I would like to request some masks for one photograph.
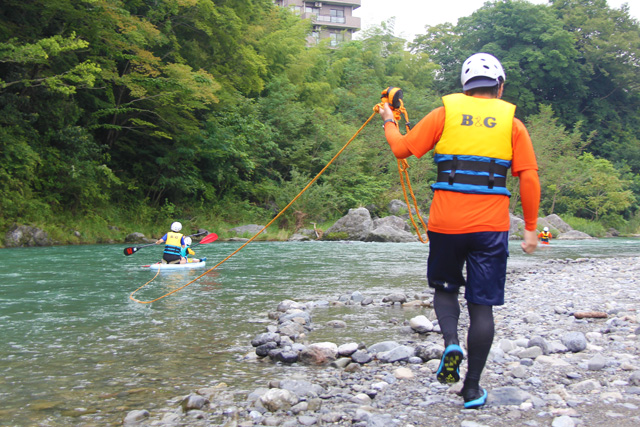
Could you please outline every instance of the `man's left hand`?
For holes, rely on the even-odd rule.
[[[522,249],[525,253],[530,254],[536,250],[537,246],[537,238],[536,231],[524,230],[524,240],[521,244]]]

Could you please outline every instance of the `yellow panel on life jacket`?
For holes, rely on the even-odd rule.
[[[462,94],[453,94],[443,97],[446,118],[442,136],[435,148],[436,154],[460,155],[472,155],[507,160],[512,160],[512,126],[516,106],[496,98],[479,98]]]

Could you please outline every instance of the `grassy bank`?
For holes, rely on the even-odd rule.
[[[223,209],[215,210],[200,208],[181,211],[172,205],[154,209],[143,206],[132,207],[128,210],[121,208],[113,208],[96,213],[77,215],[68,212],[44,215],[36,219],[28,218],[2,222],[4,230],[0,230],[0,246],[5,247],[5,233],[15,225],[26,225],[42,229],[56,245],[123,243],[128,235],[135,232],[142,233],[146,238],[157,239],[165,234],[173,221],[181,221],[184,234],[193,234],[201,229],[217,233],[221,240],[238,237],[245,238],[253,237],[252,233],[238,234],[230,229],[249,224],[267,225],[276,214],[272,211],[240,203]],[[629,236],[638,234],[640,230],[640,216],[635,216],[631,220],[617,223],[615,228],[602,222],[567,216],[561,218],[574,229],[596,237],[605,237],[612,227],[622,236]],[[287,212],[256,238],[257,241],[287,241],[298,228],[313,229],[313,221],[291,212]],[[340,216],[316,224],[320,230],[326,231]]]
[[[273,213],[255,210],[243,213],[237,211],[234,219],[204,210],[192,210],[181,215],[174,212],[159,212],[148,210],[135,209],[129,212],[114,210],[82,215],[74,215],[67,213],[52,215],[33,220],[17,220],[13,222],[7,221],[0,235],[0,246],[5,247],[5,233],[16,225],[26,225],[44,230],[55,245],[123,243],[128,235],[135,232],[142,233],[146,238],[157,239],[165,234],[173,221],[182,222],[184,234],[193,234],[201,229],[217,233],[221,240],[237,237],[248,238],[254,237],[251,233],[238,234],[230,229],[243,225],[252,224],[265,225],[273,218]],[[295,221],[284,215],[254,239],[258,241],[287,241],[295,231]],[[319,229],[325,230],[332,225],[334,221],[318,224]],[[303,222],[301,228],[313,229],[313,223]]]

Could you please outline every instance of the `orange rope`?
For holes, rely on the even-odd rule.
[[[407,195],[407,187],[408,187],[415,209],[416,214],[420,220],[424,231],[425,236],[427,236],[427,227],[420,213],[415,195],[411,186],[408,173],[409,165],[405,159],[398,159],[397,162],[403,193],[408,210],[410,219],[416,231],[419,240],[423,243],[427,243],[429,238],[423,239],[421,231],[413,218],[412,208]],[[394,117],[397,123],[401,117],[404,116],[406,129],[407,132],[411,131],[408,113],[401,99],[400,104],[400,108],[394,110]],[[374,107],[374,111],[381,107],[381,105]],[[406,188],[405,185],[405,179],[406,181]]]
[[[140,300],[134,297],[137,292],[155,280],[160,272],[160,268],[152,279],[132,292],[129,297],[133,301],[143,304],[149,304],[171,295],[183,289],[201,278],[218,267],[236,254],[255,239],[270,226],[315,182],[342,153],[378,112],[382,104],[378,104],[373,107],[374,112],[348,141],[334,156],[326,165],[272,220],[246,242],[233,252],[217,264],[186,284],[171,291],[157,298],[147,301]],[[411,186],[408,173],[409,164],[404,160],[398,159],[398,167],[405,200],[407,204],[410,218],[416,230],[419,240],[423,243],[427,243],[428,239],[424,240],[418,226],[414,220],[410,202],[407,195],[407,186],[413,201],[417,216],[418,216],[426,233],[427,228],[419,212],[417,201]],[[402,111],[405,117],[406,122],[409,122],[406,110],[402,107]]]
[[[144,301],[137,299],[134,296],[138,291],[146,286],[153,281],[155,277],[151,280],[131,293],[129,297],[132,300],[138,303],[147,304],[155,302],[181,290],[200,279],[202,277],[218,267],[237,253],[250,243],[257,238],[257,236],[269,227],[310,187],[328,168],[342,153],[362,130],[372,119],[375,115],[377,111],[374,107],[374,112],[358,130],[327,164],[293,199],[288,205],[284,208],[266,225],[262,229],[236,250],[213,267],[203,273],[186,284],[172,291],[152,300]]]
[[[405,179],[406,181],[406,185],[412,198],[416,213],[422,225],[425,235],[427,235],[427,227],[420,213],[417,201],[410,183],[408,172],[409,166],[405,159],[398,159],[397,164],[404,196],[408,209],[410,218],[419,239],[423,243],[427,243],[429,238],[423,239],[421,232],[413,217],[411,205],[407,196],[407,190],[405,186]]]

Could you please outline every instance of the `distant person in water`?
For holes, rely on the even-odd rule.
[[[538,234],[538,238],[540,242],[540,243],[548,245],[553,236],[550,232],[548,227],[544,227],[542,232]]]
[[[187,262],[185,257],[182,256],[182,251],[184,247],[186,249],[185,239],[184,235],[179,232],[182,230],[182,224],[179,222],[173,222],[171,225],[171,231],[155,242],[157,244],[165,243],[165,246],[163,254],[163,263],[174,264],[183,264]]]
[[[190,256],[195,256],[195,254],[194,250],[190,248],[192,241],[191,237],[186,237],[184,238],[185,246],[186,247],[182,248],[181,256],[185,258],[187,262],[187,263],[192,262],[200,262],[201,260],[197,258],[190,258]]]

